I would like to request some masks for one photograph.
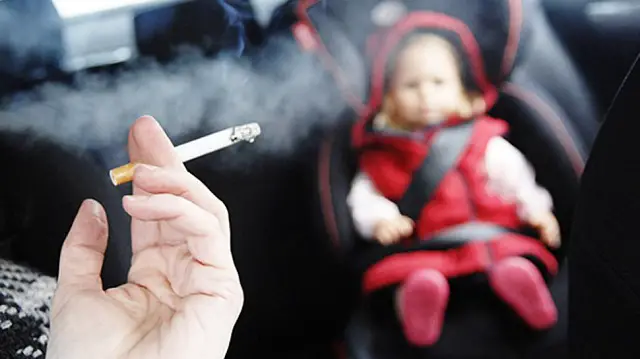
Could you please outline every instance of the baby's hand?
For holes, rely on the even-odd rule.
[[[400,216],[391,220],[382,220],[376,224],[374,232],[374,239],[383,245],[390,245],[396,243],[402,239],[412,235],[414,228],[414,224],[413,220],[405,216]]]
[[[552,212],[545,212],[531,218],[529,222],[531,226],[533,226],[539,232],[541,240],[550,247],[554,248],[558,248],[561,242],[560,233],[560,227],[558,222],[556,218]]]

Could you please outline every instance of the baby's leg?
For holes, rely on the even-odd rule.
[[[540,273],[533,263],[524,258],[518,257],[512,257],[500,261],[489,271],[489,282],[495,293],[517,313],[528,325],[535,329],[542,330],[552,327],[557,322],[557,309],[546,284]]]
[[[447,280],[440,272],[433,270],[421,270],[413,273],[409,277],[397,291],[396,303],[398,311],[398,315],[404,331],[406,339],[412,344],[418,346],[429,346],[438,341],[442,330],[444,315],[449,296],[449,286]]]

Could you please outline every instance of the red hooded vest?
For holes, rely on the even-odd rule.
[[[470,141],[456,164],[444,177],[434,192],[429,202],[424,205],[416,225],[416,233],[419,238],[427,239],[435,232],[474,220],[492,223],[508,228],[517,229],[522,223],[518,217],[515,204],[506,202],[496,195],[487,191],[487,179],[484,160],[486,148],[491,138],[504,135],[509,129],[506,122],[488,117],[480,117],[474,121]],[[442,128],[437,128],[425,132],[424,138],[417,139],[406,136],[380,133],[369,133],[367,142],[372,145],[364,147],[360,156],[360,167],[371,179],[379,191],[388,199],[398,201],[404,194],[411,181],[415,170],[421,166],[428,153],[434,134]],[[359,129],[366,131],[363,127]]]

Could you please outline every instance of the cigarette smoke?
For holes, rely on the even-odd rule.
[[[80,151],[98,148],[112,148],[114,144],[124,144],[129,126],[140,115],[152,115],[160,122],[175,143],[184,142],[185,136],[191,139],[194,133],[202,134],[250,122],[258,122],[262,128],[262,135],[252,144],[238,144],[226,150],[243,156],[218,156],[232,159],[224,163],[242,166],[263,156],[288,156],[299,149],[314,130],[335,123],[346,106],[332,79],[321,67],[315,56],[302,53],[295,41],[287,37],[273,38],[252,60],[228,56],[208,58],[194,50],[186,51],[169,65],[163,65],[149,61],[115,74],[79,74],[73,85],[50,83],[14,97],[0,108],[0,130],[26,131]],[[352,61],[343,62],[355,66],[348,73],[357,74],[359,62],[353,53],[346,52],[340,56],[352,57]],[[113,161],[121,158],[122,154],[114,153]]]

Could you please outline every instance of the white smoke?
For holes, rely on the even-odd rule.
[[[233,57],[207,58],[194,51],[186,52],[169,65],[161,65],[151,61],[115,74],[79,74],[73,86],[53,83],[43,85],[32,91],[15,96],[0,107],[0,130],[29,132],[80,150],[104,147],[125,142],[128,128],[135,119],[142,115],[153,115],[172,138],[221,129],[250,122],[258,122],[262,128],[262,134],[254,144],[240,144],[232,147],[253,160],[258,155],[287,156],[301,146],[315,128],[330,125],[336,121],[345,105],[332,79],[321,67],[315,57],[302,53],[295,42],[288,38],[277,38],[271,40],[264,50],[251,60]]]

